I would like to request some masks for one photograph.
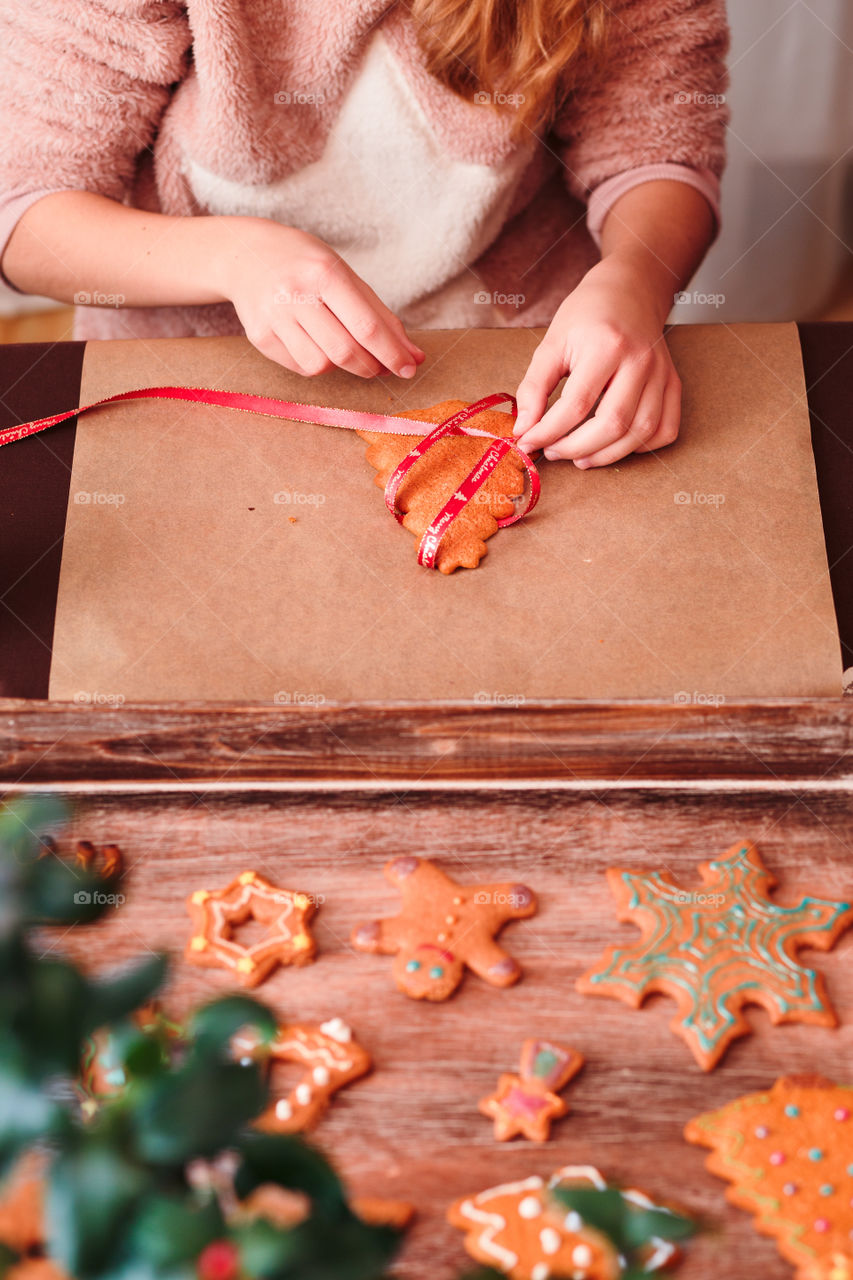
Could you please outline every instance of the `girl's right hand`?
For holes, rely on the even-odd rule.
[[[233,304],[249,341],[264,355],[298,374],[311,377],[338,367],[365,378],[389,372],[411,378],[425,355],[408,337],[401,322],[330,246],[311,234],[263,218],[219,217],[223,239],[214,269],[219,275],[219,291]]]

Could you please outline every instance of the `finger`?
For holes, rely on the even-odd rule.
[[[622,363],[599,401],[594,416],[586,420],[566,437],[547,448],[545,456],[551,459],[558,458],[574,459],[590,455],[620,440],[628,431],[633,423],[649,379],[647,366],[635,361]],[[664,375],[660,375],[657,395],[658,407],[661,399]]]
[[[564,353],[556,343],[550,342],[545,337],[535,350],[527,370],[516,391],[518,411],[512,434],[518,437],[539,422],[545,411],[548,398],[559,382],[568,371],[568,362]]]
[[[328,372],[333,366],[328,356],[302,327],[298,321],[291,317],[289,321],[277,335],[290,353],[295,364],[296,369],[302,376],[313,377]]]
[[[313,340],[319,349],[325,353],[333,365],[358,376],[371,377],[380,372],[384,367],[379,361],[359,344],[324,304],[299,308],[298,321],[302,328]]]
[[[581,359],[568,377],[558,400],[545,413],[538,424],[518,437],[519,446],[529,453],[532,448],[547,447],[566,436],[586,418],[604,388],[618,366],[619,360],[618,355],[605,356],[600,351]]]
[[[426,353],[409,336],[401,320],[385,304],[365,281],[359,278],[359,284],[375,307],[390,326],[393,332],[397,333],[417,358],[419,363],[426,358]]]
[[[637,452],[650,452],[673,443],[678,437],[681,424],[682,400],[682,385],[680,379],[673,373],[668,380],[664,395],[659,427],[653,438],[637,449]]]
[[[301,372],[289,349],[277,334],[271,330],[257,339],[247,336],[254,346],[263,354],[270,359],[294,372]]]
[[[333,279],[323,296],[325,304],[356,341],[380,362],[400,376],[412,377],[417,369],[417,360],[402,329],[395,327],[383,313],[383,309],[375,306],[359,287],[360,282],[339,273]]]
[[[650,381],[643,392],[630,428],[616,441],[604,447],[575,458],[576,465],[582,470],[594,466],[604,466],[619,460],[640,449],[656,437],[660,426],[666,382],[665,376]]]

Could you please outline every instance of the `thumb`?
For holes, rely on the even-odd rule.
[[[548,342],[546,336],[535,351],[529,366],[516,391],[518,411],[512,434],[517,437],[523,434],[537,423],[544,414],[549,396],[566,372],[565,362],[558,348]]]

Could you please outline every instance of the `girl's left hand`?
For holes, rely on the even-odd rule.
[[[648,452],[672,443],[678,435],[681,411],[681,382],[675,370],[662,332],[667,313],[637,261],[614,252],[592,268],[558,309],[517,390],[518,415],[513,434],[526,453],[543,447],[547,459],[570,459],[581,469],[613,463],[633,452]],[[547,398],[565,374],[569,374],[558,400],[546,411]]]

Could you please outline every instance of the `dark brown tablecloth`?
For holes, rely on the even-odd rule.
[[[76,427],[72,421],[0,450],[0,697],[47,698],[56,602]],[[812,323],[799,326],[824,531],[844,666],[853,665],[853,323]],[[78,403],[85,343],[56,343],[0,346],[0,428],[56,412]]]

